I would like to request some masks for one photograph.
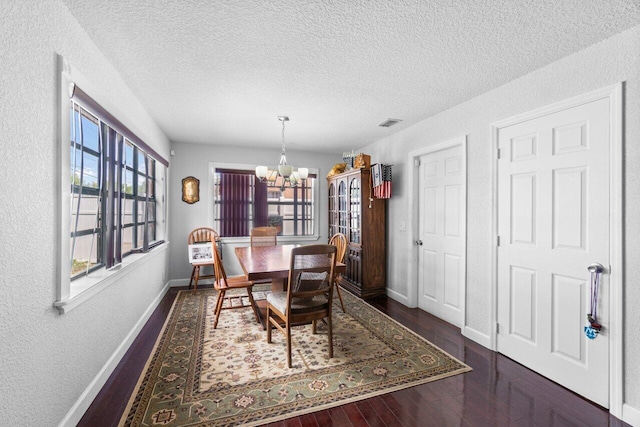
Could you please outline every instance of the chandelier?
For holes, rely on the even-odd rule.
[[[296,171],[294,171],[293,165],[289,165],[286,159],[285,134],[285,122],[290,120],[288,116],[278,116],[278,120],[282,122],[282,135],[281,156],[277,167],[271,169],[266,166],[257,166],[254,173],[261,183],[262,182],[266,181],[269,186],[276,186],[277,184],[278,178],[280,178],[280,188],[283,192],[286,186],[294,187],[308,178],[308,168],[300,168]]]

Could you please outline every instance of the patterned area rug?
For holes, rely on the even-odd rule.
[[[312,334],[310,325],[294,327],[293,334],[293,369],[287,367],[285,338],[278,330],[273,330],[273,344],[266,343],[266,333],[256,321],[251,308],[222,311],[217,329],[213,329],[213,311],[216,295],[215,290],[205,289],[197,292],[183,291],[179,293],[161,334],[120,423],[121,426],[219,426],[258,425],[336,406],[470,371],[470,368],[346,291],[342,292],[347,311],[343,314],[338,301],[334,306],[334,357],[329,360],[326,329],[319,325],[319,334]],[[253,292],[259,298],[264,298],[265,292]]]

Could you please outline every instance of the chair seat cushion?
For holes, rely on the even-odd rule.
[[[304,310],[311,309],[322,306],[328,303],[328,299],[323,295],[318,295],[311,298],[292,298],[292,310]],[[280,312],[285,313],[287,305],[287,292],[272,292],[267,295],[267,302]]]

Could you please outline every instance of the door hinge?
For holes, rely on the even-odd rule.
[[[500,332],[500,330],[499,323],[496,323],[496,333],[499,334]]]
[[[420,159],[416,158],[415,160],[414,158],[414,167],[419,167],[420,165]]]
[[[497,245],[499,248],[500,244],[500,237],[498,234],[497,239]]]
[[[501,157],[501,151],[499,147],[497,150],[497,159],[499,160]]]

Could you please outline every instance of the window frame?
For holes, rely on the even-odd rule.
[[[208,184],[206,192],[207,196],[207,216],[208,222],[214,228],[216,223],[215,212],[215,197],[214,190],[216,169],[221,169],[255,171],[257,164],[247,164],[223,162],[209,162],[208,173]],[[278,242],[287,243],[314,241],[320,240],[320,229],[321,227],[319,214],[320,202],[320,193],[319,168],[309,168],[309,175],[315,174],[315,184],[312,190],[313,204],[313,215],[314,229],[312,234],[295,236],[291,235],[278,236]],[[250,240],[250,236],[225,237],[221,236],[221,241],[225,243],[248,243]]]
[[[132,132],[129,127],[121,122],[117,117],[128,117],[119,112],[99,90],[72,67],[62,56],[58,56],[59,87],[58,94],[59,116],[58,140],[59,154],[58,193],[59,245],[56,299],[53,304],[61,314],[68,312],[118,280],[132,268],[158,256],[167,250],[166,237],[167,237],[166,220],[168,207],[166,203],[168,170],[168,161],[160,155]],[[153,188],[156,206],[154,227],[156,238],[154,245],[148,245],[147,236],[144,240],[146,251],[134,250],[109,269],[103,264],[80,277],[71,278],[71,236],[70,211],[73,198],[70,182],[71,161],[70,150],[74,149],[71,144],[71,100],[99,119],[98,132],[102,138],[103,128],[99,121],[104,122],[122,141],[123,147],[126,139],[145,153],[145,158],[154,160],[156,167],[154,172],[155,184]],[[114,223],[113,211],[108,208],[108,204],[118,203],[122,189],[120,180],[116,179],[112,184],[120,186],[115,197],[113,190],[104,189],[103,195],[109,190],[109,200],[102,202],[101,223],[107,218]],[[103,158],[109,154],[106,151],[100,154],[99,162],[101,169],[109,162]],[[119,176],[122,171],[122,164],[114,163]],[[149,186],[148,182],[145,197],[148,202]],[[102,233],[108,232],[102,224]],[[147,216],[148,206],[144,208]],[[149,174],[148,167],[144,174]],[[159,249],[151,251],[155,246]]]

